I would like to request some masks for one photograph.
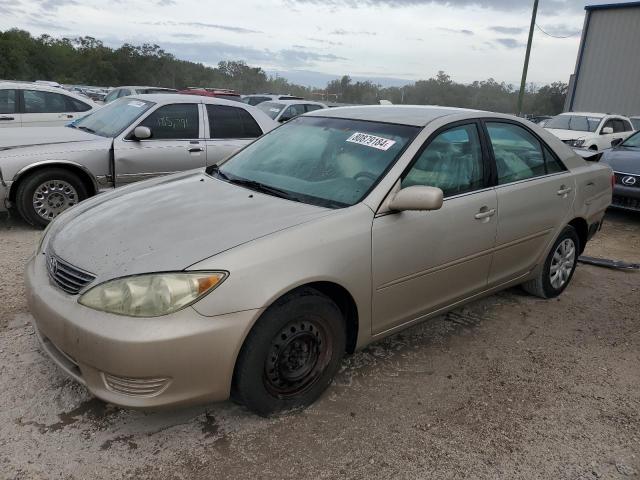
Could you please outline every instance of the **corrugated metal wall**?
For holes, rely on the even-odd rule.
[[[590,13],[584,50],[577,74],[575,92],[573,99],[572,111],[615,113],[626,115],[640,115],[640,7],[631,7],[606,10],[594,10]]]

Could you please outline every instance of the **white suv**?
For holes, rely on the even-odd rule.
[[[64,125],[88,114],[99,108],[99,105],[87,98],[62,89],[28,82],[0,82],[0,127],[32,127],[59,126]]]
[[[629,118],[623,116],[598,113],[567,112],[556,116],[547,121],[544,127],[568,145],[574,148],[583,148],[598,151],[610,148],[624,140],[634,132],[634,128]]]

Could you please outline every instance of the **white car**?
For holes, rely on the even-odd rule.
[[[148,86],[121,86],[112,89],[107,93],[104,99],[105,104],[109,103],[119,98],[134,95],[150,94],[171,93],[177,93],[177,90],[169,88]]]
[[[259,109],[266,113],[269,117],[278,122],[283,123],[305,113],[316,110],[328,108],[325,104],[318,102],[303,100],[279,100],[277,101],[269,101],[263,102],[257,105]]]
[[[32,83],[20,83],[2,82],[0,86],[0,127],[45,127],[62,126],[95,111],[101,106],[85,97],[57,87],[53,87]]]
[[[622,142],[634,132],[634,128],[629,118],[623,116],[598,113],[567,112],[556,116],[547,121],[544,127],[569,146],[575,148],[580,148],[598,151],[610,148]]]

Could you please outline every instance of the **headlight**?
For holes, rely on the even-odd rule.
[[[197,301],[217,287],[227,276],[227,272],[194,272],[186,273],[163,273],[126,277],[109,281],[94,287],[81,296],[78,300],[80,304],[93,309],[110,313],[135,317],[155,317],[169,314],[181,309]]]
[[[573,140],[572,142],[572,146],[575,147],[582,147],[584,145],[585,141],[586,140]]]

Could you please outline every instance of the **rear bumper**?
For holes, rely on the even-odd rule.
[[[95,396],[117,405],[136,408],[148,408],[191,404],[225,400],[229,395],[236,357],[247,333],[260,311],[252,310],[205,318],[190,307],[170,315],[154,318],[130,318],[96,311],[77,304],[77,296],[69,295],[52,285],[46,272],[43,254],[30,259],[26,269],[26,281],[28,305],[33,317],[33,324],[44,351],[70,376],[86,386]]]
[[[612,207],[617,208],[634,211],[640,211],[640,187],[629,187],[617,184],[614,187]]]

